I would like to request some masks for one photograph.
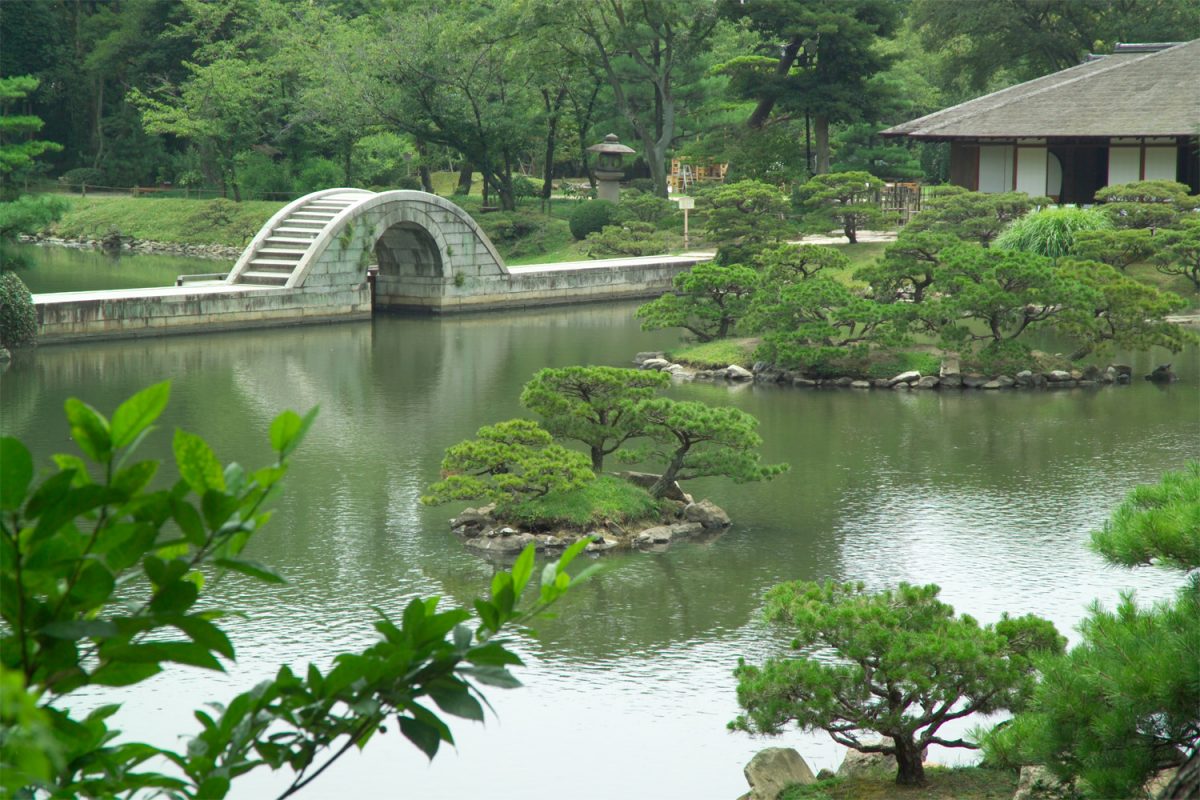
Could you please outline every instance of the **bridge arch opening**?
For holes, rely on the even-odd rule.
[[[389,226],[376,242],[374,250],[380,274],[388,276],[413,276],[433,278],[446,277],[441,252],[437,242],[427,229],[417,223],[402,221]]]

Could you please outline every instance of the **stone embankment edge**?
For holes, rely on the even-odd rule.
[[[1132,367],[1125,365],[1110,364],[1103,369],[1092,365],[1082,370],[1020,371],[1013,376],[1003,375],[990,376],[971,373],[961,373],[951,361],[943,362],[939,375],[924,375],[915,371],[905,372],[888,379],[865,379],[848,376],[818,379],[808,378],[799,372],[780,369],[760,363],[749,369],[736,365],[714,370],[693,370],[681,364],[669,362],[662,351],[637,353],[633,362],[639,369],[662,371],[681,381],[706,380],[723,380],[733,383],[755,383],[810,388],[886,389],[896,391],[953,389],[1046,389],[1091,388],[1106,385],[1126,385],[1132,383]],[[1145,376],[1146,380],[1158,383],[1173,383],[1177,378],[1168,365],[1164,365]]]
[[[525,532],[494,516],[494,505],[465,509],[449,522],[451,531],[463,541],[467,548],[485,556],[514,557],[531,544],[539,552],[559,550],[585,538],[590,540],[585,552],[597,554],[613,551],[661,551],[674,542],[714,535],[727,529],[732,523],[726,513],[706,498],[696,503],[676,485],[665,500],[672,500],[676,508],[674,513],[633,525],[628,529],[615,523],[600,524],[591,530],[562,530],[538,533]],[[658,478],[645,473],[625,473],[627,479],[640,484],[643,478]]]

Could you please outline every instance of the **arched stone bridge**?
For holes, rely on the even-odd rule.
[[[373,192],[339,187],[312,193],[283,207],[255,236],[224,281],[207,276],[182,276],[173,287],[34,295],[41,343],[115,337],[138,336],[368,318],[378,308],[418,309],[436,313],[512,308],[656,296],[671,289],[674,276],[712,255],[659,256],[507,267],[473,218],[448,200],[418,191]],[[367,272],[372,261],[380,266],[372,293]]]
[[[391,191],[376,193],[359,189],[336,188],[314,192],[287,205],[268,221],[242,254],[225,282],[231,285],[248,284],[274,286],[289,289],[335,287],[362,283],[369,263],[377,260],[376,305],[402,307],[430,307],[452,287],[476,286],[502,282],[511,274],[491,243],[475,221],[458,206],[438,196],[417,191]]]

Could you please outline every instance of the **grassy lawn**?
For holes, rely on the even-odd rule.
[[[245,246],[273,214],[286,204],[281,201],[252,201],[202,200],[154,196],[92,195],[85,198],[65,196],[69,207],[61,219],[46,230],[47,235],[68,238],[100,239],[114,232],[140,240],[201,245],[214,244],[236,247]],[[552,199],[550,215],[542,214],[537,200],[523,200],[515,212],[482,213],[480,197],[451,197],[479,222],[506,261],[517,265],[582,260],[588,258],[571,235],[566,220],[574,206],[574,200]]]
[[[605,522],[623,523],[656,518],[659,514],[658,504],[646,490],[627,481],[608,475],[600,475],[581,488],[567,492],[558,492],[525,501],[504,515],[507,521],[538,529],[565,527],[584,529]]]
[[[890,242],[861,242],[856,244],[844,243],[831,245],[849,259],[853,270],[870,263],[880,257]]]
[[[925,772],[928,784],[924,787],[904,787],[896,785],[893,777],[870,777],[834,778],[803,786],[793,786],[780,794],[780,800],[1011,800],[1018,783],[1017,772],[976,767],[951,768],[928,767]]]
[[[68,197],[69,208],[62,218],[47,230],[50,235],[71,238],[102,238],[114,232],[141,240],[194,244],[245,245],[284,203],[276,201],[247,201],[240,203],[221,200],[192,200],[180,198],[111,196]]]

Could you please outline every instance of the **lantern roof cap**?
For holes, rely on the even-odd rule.
[[[637,152],[633,149],[620,143],[618,137],[611,133],[606,135],[603,142],[587,147],[587,151],[604,154],[631,154]]]

